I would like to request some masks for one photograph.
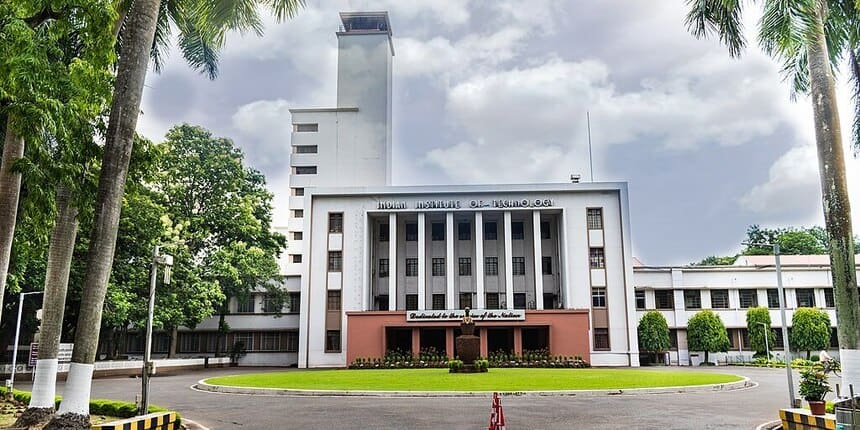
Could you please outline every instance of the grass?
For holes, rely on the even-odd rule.
[[[207,384],[245,387],[332,390],[401,391],[524,391],[621,389],[703,385],[734,382],[743,379],[735,375],[706,372],[620,369],[528,369],[494,368],[487,373],[469,374],[450,374],[447,369],[348,370],[321,370],[273,372],[217,377],[205,380]]]
[[[24,409],[26,405],[18,402],[10,402],[6,400],[0,400],[0,429],[12,427],[17,418]],[[119,417],[94,414],[90,416],[90,422],[94,425],[120,420],[124,418]]]

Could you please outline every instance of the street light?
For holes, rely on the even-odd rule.
[[[151,353],[151,349],[155,295],[157,278],[157,269],[159,265],[164,266],[164,284],[170,284],[171,268],[173,265],[173,256],[166,254],[160,254],[160,246],[155,246],[152,261],[146,332],[145,347],[142,374],[142,384],[141,403],[139,411],[140,416],[148,413],[149,395],[149,379],[152,372]]]
[[[11,375],[9,381],[6,383],[11,394],[14,387],[15,372],[16,374],[17,357],[21,323],[22,315],[23,303],[25,296],[32,294],[42,294],[42,291],[36,291],[32,292],[25,292],[20,294],[16,328],[16,333],[14,343]]]
[[[766,350],[766,354],[768,366],[769,368],[770,358],[769,348],[768,337],[768,333],[770,329],[770,326],[766,323],[762,322],[758,322],[758,324],[762,325],[764,328],[764,339]]]

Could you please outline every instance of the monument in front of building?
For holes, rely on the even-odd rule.
[[[458,368],[450,368],[450,371],[456,373],[468,373],[487,372],[487,366],[476,366],[475,362],[480,357],[480,338],[474,334],[475,324],[470,314],[470,308],[466,307],[465,314],[461,323],[461,334],[455,338],[456,349],[459,359],[464,365]]]

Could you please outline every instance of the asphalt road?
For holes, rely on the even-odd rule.
[[[221,394],[195,391],[189,387],[199,380],[212,376],[260,371],[253,368],[232,368],[195,371],[180,375],[155,377],[152,381],[152,403],[178,410],[185,416],[213,429],[487,429],[492,398],[386,398],[257,396]],[[767,369],[724,367],[707,371],[727,372],[746,376],[759,383],[758,387],[726,392],[675,394],[616,395],[601,397],[503,397],[502,401],[509,429],[753,429],[761,423],[777,419],[778,409],[789,403],[784,369]],[[93,385],[93,397],[133,401],[140,390],[140,380],[136,378],[96,379]],[[21,382],[20,389],[29,389],[26,383]],[[62,395],[62,382],[58,390]]]

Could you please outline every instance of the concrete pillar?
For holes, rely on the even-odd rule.
[[[455,296],[455,284],[454,245],[454,216],[453,212],[447,212],[446,216],[446,291],[447,309],[457,309],[459,306]]]
[[[534,274],[535,296],[536,309],[540,310],[544,310],[543,293],[542,253],[540,224],[540,211],[535,210],[532,211],[533,219],[533,230],[534,260]]]
[[[412,328],[412,343],[411,350],[413,357],[417,357],[420,351],[420,328]]]
[[[418,310],[426,310],[426,244],[426,239],[425,234],[426,230],[425,213],[418,213],[418,286]]]
[[[446,353],[449,358],[453,358],[455,356],[454,351],[454,328],[446,328]]]
[[[396,310],[397,296],[397,284],[398,274],[397,267],[398,263],[397,248],[397,214],[393,212],[389,214],[389,265],[388,310],[392,311]]]
[[[512,224],[510,211],[504,211],[503,217],[504,223],[504,233],[505,269],[505,297],[506,309],[514,309],[513,275],[512,264],[512,245],[511,226]]]
[[[479,211],[475,213],[475,240],[476,248],[474,270],[474,274],[476,281],[476,291],[477,299],[476,308],[481,309],[486,309],[485,297],[484,260],[484,248],[483,241],[484,237],[482,212]],[[486,341],[482,338],[484,347],[486,347]],[[483,351],[481,356],[486,357]]]
[[[485,359],[489,356],[488,352],[487,329],[487,327],[480,328],[480,334],[479,332],[480,342],[480,356]]]
[[[522,344],[522,331],[521,327],[514,327],[514,355],[522,355],[523,351]]]

